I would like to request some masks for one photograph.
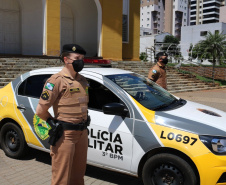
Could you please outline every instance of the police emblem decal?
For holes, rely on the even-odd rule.
[[[43,140],[47,139],[49,137],[48,133],[51,128],[48,124],[49,123],[47,123],[38,116],[35,114],[33,119],[33,123],[35,131],[39,138]]]
[[[48,82],[45,87],[45,89],[52,91],[55,85],[51,83]]]
[[[48,91],[44,91],[41,95],[41,98],[44,100],[48,100],[49,99],[49,95]]]
[[[74,45],[72,48],[72,51],[76,51],[76,47]]]

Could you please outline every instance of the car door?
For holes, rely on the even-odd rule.
[[[130,107],[125,103],[122,96],[114,92],[114,88],[110,88],[110,84],[104,82],[100,80],[99,81],[92,79],[87,78],[89,85],[89,114],[91,117],[91,124],[88,129],[89,133],[88,156],[88,163],[94,163],[112,168],[129,171],[130,170],[132,155],[132,138],[133,120]],[[104,104],[113,103],[121,103],[125,105],[125,109],[130,110],[127,116],[123,117],[121,116],[104,114],[102,108]]]
[[[41,75],[36,75],[25,77],[22,83],[18,82],[19,85],[17,90],[15,94],[16,96],[17,103],[17,107],[20,111],[27,122],[31,131],[36,138],[41,144],[41,146],[47,149],[49,149],[48,136],[48,125],[42,120],[34,116],[35,115],[35,111],[38,104],[41,93],[42,92],[45,81],[52,75],[48,74],[43,74]],[[29,140],[30,144],[37,145],[37,143],[32,142],[37,140]],[[49,111],[53,116],[53,111],[51,107]]]

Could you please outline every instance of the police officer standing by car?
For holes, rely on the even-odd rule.
[[[168,55],[164,52],[159,52],[156,56],[157,61],[156,65],[153,66],[149,71],[148,78],[155,82],[159,85],[165,89],[167,89],[166,72],[166,71],[165,67],[168,62]]]
[[[52,161],[52,178],[51,185],[84,185],[84,178],[86,167],[88,143],[88,136],[87,127],[90,121],[88,114],[88,83],[84,77],[78,73],[83,69],[84,65],[83,59],[86,52],[81,46],[74,44],[68,44],[63,46],[63,50],[61,55],[61,59],[64,63],[63,69],[58,73],[53,75],[46,81],[35,113],[42,119],[46,121],[51,127],[49,131],[50,139],[49,139]],[[48,111],[48,110],[52,105],[53,107],[55,117],[52,117]]]

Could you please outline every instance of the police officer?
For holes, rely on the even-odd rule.
[[[52,178],[51,185],[84,185],[84,178],[86,167],[88,143],[87,121],[88,87],[88,83],[84,77],[78,73],[83,69],[84,65],[83,59],[86,52],[81,46],[74,44],[68,44],[63,46],[63,50],[61,56],[61,58],[64,63],[63,69],[58,73],[53,75],[46,81],[35,113],[42,119],[47,121],[47,123],[56,123],[56,125],[60,124],[62,127],[62,133],[59,137],[59,140],[50,147],[52,160]],[[55,117],[53,118],[48,111],[48,110],[52,105],[53,107]]]
[[[156,56],[157,61],[156,65],[153,66],[150,70],[148,76],[148,78],[155,82],[159,85],[165,89],[167,89],[166,76],[166,71],[165,67],[168,62],[168,55],[164,52],[159,52]]]

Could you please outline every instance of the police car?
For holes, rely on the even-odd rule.
[[[226,113],[222,111],[206,106],[181,99],[176,97],[146,78],[133,72],[118,69],[108,68],[84,68],[81,74],[86,77],[89,83],[89,114],[91,117],[91,124],[88,129],[89,136],[88,153],[88,162],[89,164],[141,177],[145,185],[197,185],[195,184],[207,185],[226,184]],[[48,68],[31,71],[22,75],[0,90],[0,135],[1,147],[7,156],[14,158],[19,158],[26,152],[27,146],[49,152],[48,135],[49,125],[38,117],[35,112],[44,83],[51,75],[58,72],[63,68],[57,67],[55,68]],[[51,107],[50,111],[53,116],[53,111]]]

